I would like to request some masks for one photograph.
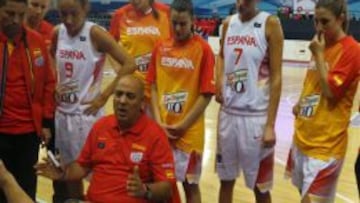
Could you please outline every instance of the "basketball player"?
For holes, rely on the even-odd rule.
[[[151,85],[152,93],[151,97],[153,110],[155,119],[167,130],[169,139],[173,145],[173,152],[175,160],[176,176],[178,181],[182,181],[185,192],[186,200],[189,203],[196,203],[201,202],[201,196],[199,186],[199,181],[201,172],[202,154],[204,146],[204,112],[211,99],[215,89],[213,82],[214,56],[210,47],[199,35],[193,33],[194,18],[192,0],[174,0],[171,5],[171,20],[173,28],[174,37],[161,42],[156,46],[152,55],[148,76],[148,80]]]
[[[217,170],[221,183],[219,198],[219,203],[228,203],[232,202],[234,183],[242,170],[244,174],[246,186],[255,192],[256,202],[266,203],[271,202],[270,190],[273,182],[274,148],[276,137],[274,128],[281,90],[281,67],[283,43],[282,29],[278,18],[266,12],[259,11],[256,7],[257,0],[237,0],[238,13],[231,16],[225,21],[221,40],[222,44],[217,67],[217,90],[216,99],[221,105],[218,122],[217,165]]]
[[[120,44],[129,52],[132,57],[134,57],[137,68],[136,73],[145,83],[145,102],[148,107],[150,105],[150,87],[145,80],[146,75],[148,71],[148,67],[150,60],[152,51],[157,41],[169,38],[170,34],[169,9],[167,5],[158,2],[154,2],[154,0],[129,0],[130,3],[116,10],[112,18],[110,28],[110,32],[115,39]]]
[[[359,56],[360,48],[358,44],[352,37],[347,35],[348,20],[347,4],[345,0],[320,0],[316,2],[315,11],[315,22],[316,34],[310,44],[309,48],[312,53],[311,63],[307,71],[302,92],[298,101],[293,110],[295,117],[295,128],[293,145],[290,152],[287,167],[287,173],[292,177],[292,182],[301,193],[301,198],[303,203],[318,202],[324,202],[329,203],[334,202],[337,181],[343,164],[347,143],[347,130],[350,118],[351,110],[359,79],[360,55]]]
[[[25,23],[29,28],[33,29],[42,35],[45,40],[46,46],[50,46],[54,26],[45,20],[44,21],[44,17],[47,11],[48,11],[50,0],[29,0],[28,3],[29,8],[27,13],[26,14]]]
[[[55,145],[59,150],[62,162],[65,165],[75,160],[78,156],[80,151],[93,124],[103,113],[102,108],[113,91],[117,80],[121,75],[132,73],[135,68],[133,61],[122,46],[119,46],[113,38],[101,27],[91,22],[86,21],[86,15],[89,9],[89,4],[87,0],[60,0],[58,6],[60,17],[62,23],[56,29],[52,43],[51,52],[55,59],[57,68],[58,76],[57,98],[58,104],[55,117],[56,135]],[[105,54],[112,56],[116,61],[122,65],[117,71],[117,76],[101,93],[102,68]],[[75,182],[65,182],[63,189],[64,199],[71,198],[81,199],[83,195],[82,181]]]

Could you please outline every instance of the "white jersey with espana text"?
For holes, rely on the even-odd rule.
[[[236,114],[265,115],[268,106],[269,96],[269,69],[268,46],[265,34],[265,29],[266,21],[270,14],[263,12],[259,12],[255,17],[248,21],[244,22],[241,21],[238,14],[231,16],[228,28],[225,35],[224,42],[224,78],[223,95],[224,101],[222,107],[223,110],[227,112]]]
[[[58,76],[57,98],[58,102],[58,110],[67,113],[77,114],[82,113],[87,106],[86,103],[92,101],[96,96],[100,94],[101,88],[102,72],[105,56],[103,53],[97,51],[91,41],[90,33],[91,27],[97,24],[90,22],[85,22],[85,23],[81,31],[74,37],[69,36],[63,23],[59,27],[56,55],[56,61]]]

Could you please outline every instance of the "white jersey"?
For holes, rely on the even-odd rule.
[[[104,63],[105,55],[95,49],[92,43],[90,35],[90,30],[95,24],[91,22],[85,22],[85,23],[81,31],[74,37],[69,36],[63,23],[59,27],[56,55],[56,61],[58,76],[58,110],[65,113],[78,114],[82,113],[86,107],[85,103],[93,100],[96,96],[100,94],[101,89],[102,69]]]
[[[260,12],[251,20],[243,22],[239,19],[239,13],[231,16],[228,28],[225,35],[224,42],[224,78],[223,95],[224,101],[222,107],[224,111],[237,114],[251,114],[264,115],[268,107],[269,95],[269,69],[268,46],[265,34],[266,19],[271,15],[265,12]]]

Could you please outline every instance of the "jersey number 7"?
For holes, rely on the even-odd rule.
[[[243,49],[239,48],[234,48],[234,51],[236,55],[235,65],[237,65],[239,63],[241,55],[242,55]]]

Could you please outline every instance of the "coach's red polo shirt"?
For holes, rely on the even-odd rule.
[[[103,118],[94,124],[84,147],[77,161],[80,165],[91,168],[93,173],[87,195],[88,201],[95,202],[113,203],[118,202],[135,203],[148,202],[144,199],[131,197],[127,194],[126,183],[129,174],[132,173],[135,165],[139,166],[140,175],[143,182],[164,181],[175,182],[174,171],[174,166],[171,148],[164,132],[158,124],[151,120],[143,113],[134,126],[130,129],[121,133],[115,116],[111,115]]]

